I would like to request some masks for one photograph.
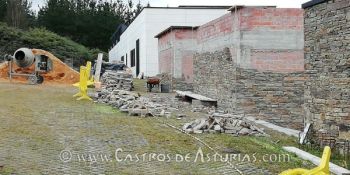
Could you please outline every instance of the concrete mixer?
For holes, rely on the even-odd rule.
[[[9,69],[9,80],[12,81],[12,77],[17,76],[23,76],[28,77],[28,83],[31,84],[39,84],[43,83],[44,79],[40,74],[43,74],[48,72],[53,69],[52,68],[52,62],[47,56],[43,55],[34,55],[31,49],[25,48],[21,48],[17,50],[16,50],[13,56],[11,55],[5,55],[5,60],[8,61]],[[14,63],[19,69],[14,70]],[[15,71],[17,70],[18,72]]]

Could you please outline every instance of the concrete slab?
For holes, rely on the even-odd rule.
[[[322,159],[309,153],[299,149],[295,147],[283,147],[284,150],[288,152],[294,153],[299,157],[305,160],[307,160],[318,166],[320,164],[321,160]],[[330,171],[335,174],[338,175],[350,175],[350,171],[344,168],[334,164],[330,162],[329,167],[330,165]]]
[[[264,126],[271,129],[285,134],[290,136],[299,137],[299,134],[301,131],[296,130],[284,127],[279,126],[263,120],[257,120],[253,117],[247,117],[247,119],[251,121]]]
[[[183,96],[185,96],[195,99],[202,101],[216,102],[217,100],[210,98],[197,94],[193,93],[189,91],[175,91],[178,95]]]

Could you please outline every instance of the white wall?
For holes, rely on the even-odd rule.
[[[164,8],[145,8],[141,13],[127,29],[121,36],[120,40],[117,44],[109,53],[109,57],[110,61],[115,60],[120,60],[121,56],[122,56],[128,53],[128,66],[130,66],[130,51],[135,48],[136,39],[140,39],[140,72],[144,72],[145,76],[153,76],[159,73],[158,62],[158,39],[153,37],[162,31],[171,26],[197,26],[201,25],[221,16],[226,13],[228,13],[227,9],[194,9]],[[135,69],[134,74],[135,76]]]
[[[124,61],[130,68],[131,62],[131,56],[130,52],[132,49],[136,49],[136,40],[139,39],[140,41],[140,59],[146,57],[146,52],[145,47],[142,47],[142,44],[146,42],[145,37],[146,35],[144,31],[145,31],[145,13],[141,13],[133,22],[122,35],[121,34],[120,40],[109,52],[109,61],[116,61],[114,60],[120,61],[122,56],[124,56]],[[146,68],[140,64],[140,68],[141,72]],[[132,67],[134,75],[135,75],[136,71],[135,67]],[[127,56],[127,62],[126,59],[126,54]]]

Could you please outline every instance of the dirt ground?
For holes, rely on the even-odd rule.
[[[44,55],[48,57],[52,62],[52,64],[53,70],[50,71],[46,73],[40,73],[41,76],[43,76],[44,80],[43,84],[66,84],[68,85],[73,84],[79,81],[79,73],[71,68],[60,60],[60,59],[56,57],[52,54],[51,53],[44,50],[36,49],[32,49],[33,54],[36,55]],[[0,81],[8,82],[9,77],[8,79],[9,66],[8,62],[5,62],[0,64]],[[14,64],[13,67],[13,71],[17,73],[33,74],[35,68],[34,64],[31,66],[27,68],[21,68]],[[18,82],[27,83],[28,81],[28,77],[18,76],[14,76],[12,80],[14,82]]]
[[[196,140],[163,123],[167,123],[179,127],[184,123],[192,120],[196,117],[190,117],[179,120],[175,117],[169,118],[150,118],[130,117],[107,106],[87,101],[77,101],[71,96],[76,93],[75,87],[65,86],[53,86],[0,83],[0,174],[129,174],[240,174],[234,167],[244,174],[276,174],[288,168],[299,167],[306,164],[292,155],[289,162],[279,161],[281,162],[262,161],[262,154],[286,154],[281,149],[281,144],[292,144],[294,139],[281,135],[277,135],[268,138],[254,137],[234,137],[223,134],[200,134],[196,136],[218,151],[219,155],[241,155],[241,159],[233,158],[230,164],[221,159],[214,160],[215,153]]]

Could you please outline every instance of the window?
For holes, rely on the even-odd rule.
[[[121,61],[124,61],[124,56],[122,56],[121,59]]]
[[[131,61],[131,66],[129,67],[134,67],[135,65],[135,49],[134,49],[130,51]]]
[[[138,38],[136,41],[136,75],[139,75],[140,71],[140,42]]]

